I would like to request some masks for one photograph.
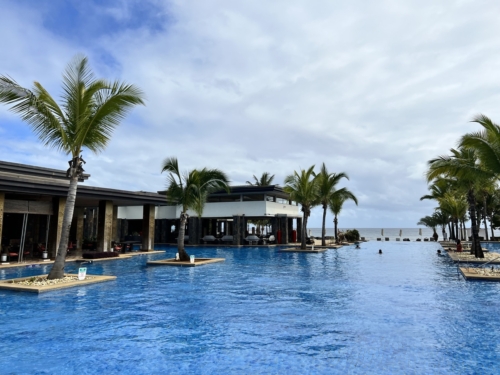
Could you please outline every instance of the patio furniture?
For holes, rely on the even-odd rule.
[[[231,242],[232,244],[233,240],[233,236],[231,235],[224,235],[221,239],[222,242]]]
[[[202,239],[205,243],[210,242],[212,243],[216,241],[217,239],[216,240],[215,236],[211,235],[205,235]]]
[[[245,238],[245,241],[249,242],[249,244],[253,244],[255,242],[257,245],[259,241],[260,240],[258,236],[254,235],[250,235]]]

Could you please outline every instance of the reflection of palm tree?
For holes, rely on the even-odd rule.
[[[260,179],[253,175],[254,181],[253,183],[249,181],[246,181],[247,184],[253,186],[267,186],[271,185],[274,178],[274,175],[269,175],[271,174],[267,172],[263,172],[260,178]]]
[[[330,173],[323,162],[320,172],[317,174],[316,178],[318,186],[318,193],[320,202],[323,208],[322,229],[322,246],[326,246],[325,235],[326,237],[326,214],[330,199],[336,191],[336,186],[342,178],[349,179],[348,175],[344,172],[336,173]]]
[[[301,249],[305,249],[306,247],[307,221],[313,207],[319,203],[318,196],[316,179],[314,177],[314,165],[307,170],[301,170],[299,175],[295,170],[294,174],[287,176],[284,181],[285,185],[284,190],[290,195],[290,199],[298,203],[302,206],[301,210],[303,211],[303,221],[301,231]]]
[[[338,244],[338,216],[343,208],[343,204],[348,200],[353,200],[358,206],[358,201],[355,195],[346,188],[342,188],[334,192],[330,197],[328,204],[331,211],[334,216],[334,227],[335,239]]]
[[[208,194],[217,190],[224,189],[228,190],[228,186],[229,180],[225,173],[217,169],[212,169],[192,170],[185,174],[181,174],[178,165],[178,159],[173,157],[165,160],[163,164],[162,172],[169,172],[168,181],[168,186],[166,194],[167,201],[181,206],[180,222],[178,236],[178,248],[179,256],[181,261],[189,261],[189,256],[185,250],[184,245],[185,228],[188,217],[187,210],[194,209],[201,218],[202,211]]]
[[[23,88],[9,78],[0,76],[0,102],[12,105],[11,110],[20,115],[22,119],[28,123],[44,145],[63,151],[72,158],[68,174],[70,181],[63,219],[61,237],[59,243],[55,262],[48,276],[49,280],[63,277],[70,228],[74,210],[78,181],[83,171],[81,153],[84,147],[95,153],[104,150],[114,130],[132,107],[143,103],[143,94],[137,87],[116,81],[112,82],[96,79],[88,66],[87,57],[77,56],[67,67],[63,79],[62,107],[58,104],[40,83],[35,81],[33,91]]]

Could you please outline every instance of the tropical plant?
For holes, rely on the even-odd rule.
[[[437,208],[433,215],[432,216],[435,220],[436,226],[438,225],[442,227],[442,232],[443,240],[445,239],[445,235],[446,231],[445,229],[446,225],[450,222],[450,218],[449,214],[444,211],[440,208]]]
[[[351,229],[353,230],[348,230],[344,233],[344,237],[346,241],[351,242],[359,241],[360,237],[360,235],[357,229]]]
[[[457,182],[458,187],[466,192],[467,199],[471,223],[472,235],[472,240],[471,253],[480,258],[484,257],[479,240],[477,220],[476,219],[476,202],[474,188],[478,181],[483,181],[492,177],[491,173],[483,169],[479,162],[476,154],[473,149],[460,148],[459,150],[451,149],[452,156],[441,156],[428,162],[429,168],[427,175],[427,179],[429,182],[438,177],[443,175],[447,177],[455,178]]]
[[[343,172],[338,173],[329,173],[329,172],[324,163],[323,163],[321,167],[320,171],[316,176],[317,183],[318,189],[318,197],[319,201],[322,206],[323,210],[322,225],[322,246],[326,246],[326,242],[325,238],[326,234],[326,215],[330,200],[333,194],[337,191],[336,186],[342,178],[350,179],[347,174]]]
[[[301,249],[306,249],[307,221],[311,213],[311,209],[319,203],[318,196],[317,180],[315,178],[314,169],[314,165],[309,168],[310,169],[300,171],[300,174],[295,171],[292,175],[287,176],[284,181],[285,185],[284,190],[290,195],[290,199],[300,204],[303,214],[303,218],[301,232]]]
[[[166,198],[168,202],[181,206],[180,221],[178,236],[178,250],[180,261],[189,261],[189,256],[185,250],[184,242],[185,230],[188,217],[187,210],[194,209],[201,216],[207,196],[214,191],[222,189],[229,190],[228,186],[229,180],[226,174],[220,170],[204,168],[200,170],[195,169],[185,173],[181,174],[178,164],[178,160],[174,156],[164,160],[162,170],[162,172],[168,172]]]
[[[341,189],[337,190],[330,196],[328,204],[330,210],[334,216],[333,223],[334,221],[334,231],[336,243],[338,243],[339,239],[338,234],[338,217],[343,207],[344,203],[348,200],[354,201],[356,205],[358,205],[358,201],[355,195],[346,188]]]
[[[270,175],[270,173],[266,172],[262,173],[261,178],[257,178],[254,174],[253,176],[254,182],[246,181],[246,184],[253,186],[267,186],[271,185],[275,175]]]
[[[436,230],[438,223],[435,217],[433,216],[426,216],[422,218],[421,218],[417,225],[423,225],[427,227],[432,228],[433,232],[433,236],[437,241],[438,236]]]
[[[63,278],[70,228],[74,210],[78,181],[83,172],[81,152],[87,149],[97,154],[105,149],[114,130],[125,117],[132,107],[144,103],[142,91],[134,86],[117,81],[111,82],[95,78],[89,67],[86,57],[78,55],[68,66],[63,76],[63,87],[62,102],[60,106],[40,83],[35,82],[32,91],[20,86],[13,79],[0,75],[0,102],[11,105],[10,110],[18,114],[31,128],[45,146],[52,147],[72,157],[67,175],[70,180],[63,219],[62,230],[55,262],[48,276],[49,279]]]

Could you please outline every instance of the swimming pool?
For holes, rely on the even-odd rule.
[[[146,267],[146,260],[166,258],[165,254],[137,256],[127,260],[99,262],[88,265],[88,273],[118,275],[117,281],[37,295],[0,291],[0,373],[25,374],[166,374],[364,374],[368,373],[393,374],[499,374],[500,348],[500,284],[488,282],[465,282],[447,256],[437,256],[437,243],[393,242],[369,242],[361,244],[361,250],[347,247],[318,254],[281,253],[274,248],[191,248],[187,251],[197,256],[224,257],[226,262],[196,268]],[[0,270],[1,279],[45,273],[49,270],[45,267]],[[68,263],[67,271],[75,270],[75,264]],[[176,249],[171,248],[166,255],[172,256]]]

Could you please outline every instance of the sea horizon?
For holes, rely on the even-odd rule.
[[[408,238],[412,240],[428,238],[432,237],[433,233],[432,228],[422,227],[411,227],[413,228],[396,227],[388,228],[390,227],[369,228],[355,227],[345,228],[343,227],[338,229],[343,232],[350,229],[356,229],[360,233],[360,237],[365,237],[366,240],[375,240],[378,238],[389,238],[389,240]],[[315,237],[321,237],[322,228],[312,228],[308,228],[308,233]],[[435,229],[438,235],[438,240],[443,240],[442,231],[441,226]],[[326,236],[334,236],[334,228],[326,228]],[[484,229],[480,229],[479,235],[484,237]],[[494,231],[496,237],[499,235],[499,231]],[[449,239],[449,234],[448,229],[446,229],[447,236]],[[489,229],[488,234],[492,233]],[[470,232],[470,228],[468,228],[468,232]]]

